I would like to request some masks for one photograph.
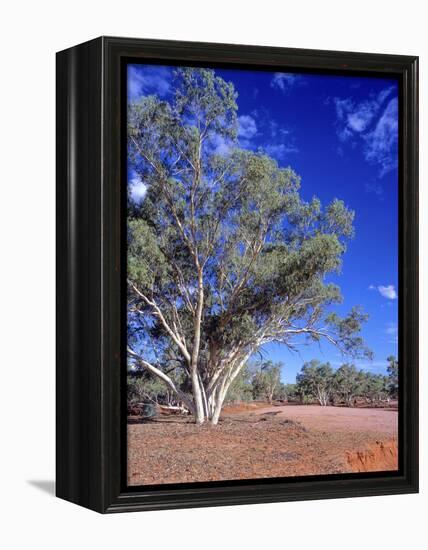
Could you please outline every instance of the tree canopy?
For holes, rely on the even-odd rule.
[[[394,396],[398,396],[398,384],[399,380],[398,378],[399,374],[398,369],[398,362],[395,356],[389,356],[387,359],[388,363],[387,372],[388,373],[389,387],[391,392]]]
[[[304,364],[300,372],[296,377],[296,382],[302,395],[307,396],[313,396],[316,398],[320,405],[324,406],[328,405],[333,394],[335,382],[335,379],[333,371],[329,363],[322,364],[319,360],[314,359],[309,362]]]

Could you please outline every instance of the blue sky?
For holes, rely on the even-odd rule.
[[[363,330],[363,337],[374,353],[373,361],[353,361],[356,365],[376,373],[386,373],[387,355],[398,355],[397,333],[398,319],[398,169],[398,86],[395,80],[378,78],[216,69],[216,73],[227,81],[232,81],[238,94],[239,140],[242,147],[253,149],[263,148],[283,166],[291,166],[301,177],[301,195],[308,201],[316,194],[325,205],[337,196],[355,211],[355,237],[349,244],[345,255],[341,274],[328,278],[341,286],[344,302],[335,309],[344,315],[353,305],[361,305],[370,317]],[[281,378],[286,382],[293,382],[304,361],[314,358],[330,362],[335,369],[346,360],[329,344],[305,346],[302,340],[298,353],[290,353],[283,346],[272,344],[263,349],[266,358],[285,363]],[[128,65],[128,98],[133,99],[143,95],[155,94],[167,100],[172,92],[172,68],[152,65]],[[141,200],[146,189],[129,170],[128,182],[135,200]],[[218,152],[227,147],[227,143],[218,142]]]

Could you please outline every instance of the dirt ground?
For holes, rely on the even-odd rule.
[[[397,411],[391,408],[360,408],[338,407],[328,406],[324,407],[303,405],[290,405],[281,407],[273,406],[258,409],[259,414],[270,412],[279,412],[280,416],[288,418],[302,423],[308,429],[312,429],[328,431],[370,431],[374,430],[395,436],[397,435]]]
[[[243,479],[390,470],[397,470],[397,430],[398,412],[391,409],[376,409],[306,406],[299,405],[271,406],[261,403],[226,407],[218,426],[205,425],[197,427],[190,418],[174,416],[162,417],[148,421],[135,417],[128,418],[128,484],[133,485],[150,485],[154,484]]]

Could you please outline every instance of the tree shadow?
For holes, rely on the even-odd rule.
[[[127,425],[142,424],[167,424],[171,423],[178,424],[193,424],[195,420],[193,420],[188,417],[185,418],[177,416],[173,416],[169,417],[159,417],[151,418],[137,417],[127,418]]]
[[[129,418],[128,416],[127,423],[130,424],[146,424],[153,423],[155,420],[156,419],[150,418],[139,417],[135,417]]]
[[[55,481],[53,480],[27,480],[27,483],[40,490],[50,495],[51,496],[55,496]]]

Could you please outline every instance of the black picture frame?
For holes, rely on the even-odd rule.
[[[57,249],[56,488],[56,496],[101,513],[331,498],[414,493],[418,491],[418,57],[405,56],[121,38],[102,37],[57,53],[57,169]],[[398,79],[400,88],[399,163],[399,357],[400,372],[399,471],[391,473],[383,472],[298,478],[188,484],[147,488],[128,488],[124,484],[126,403],[123,392],[124,332],[123,328],[124,300],[123,271],[125,267],[123,219],[124,186],[123,137],[124,104],[121,72],[126,59],[153,60],[159,63],[295,70],[358,75],[392,75]]]

